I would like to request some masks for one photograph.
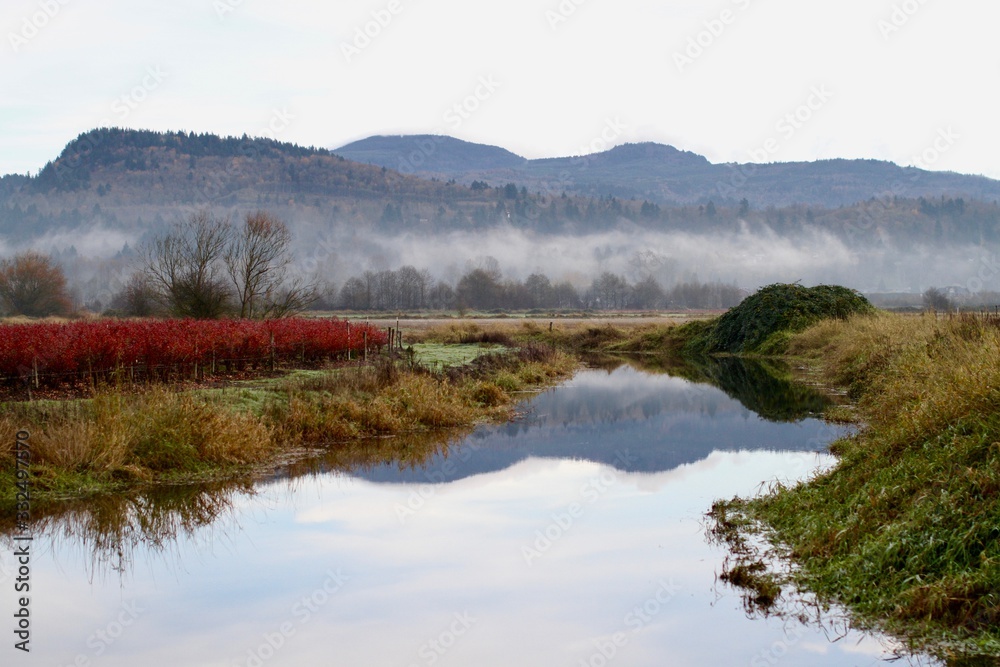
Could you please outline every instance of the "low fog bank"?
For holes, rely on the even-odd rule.
[[[498,268],[505,280],[523,281],[533,274],[545,274],[553,283],[568,282],[583,292],[603,273],[612,273],[634,283],[651,278],[667,289],[684,282],[722,283],[750,291],[774,282],[829,283],[847,286],[868,293],[921,293],[930,287],[953,287],[952,294],[1000,291],[1000,256],[995,249],[969,245],[898,247],[885,238],[869,246],[851,247],[829,233],[811,228],[793,238],[745,226],[727,233],[663,232],[625,225],[613,230],[578,235],[537,233],[508,226],[482,230],[433,233],[410,231],[394,234],[318,220],[288,220],[293,233],[294,273],[323,285],[327,294],[336,294],[349,279],[365,274],[410,266],[454,287],[473,268]],[[0,244],[4,256],[29,248],[52,255],[65,270],[74,299],[81,305],[106,307],[138,266],[135,249],[151,235],[96,226],[74,232],[54,232],[29,242]]]
[[[752,232],[745,228],[729,234],[664,233],[642,229],[622,229],[577,236],[536,234],[508,226],[485,231],[433,234],[406,233],[390,237],[349,230],[314,230],[300,237],[298,269],[303,275],[319,275],[337,285],[366,271],[394,270],[406,265],[427,271],[436,279],[454,284],[466,273],[494,257],[505,278],[522,281],[533,273],[543,273],[553,281],[568,281],[581,290],[604,271],[620,275],[633,283],[651,277],[665,287],[692,280],[733,284],[748,291],[775,282],[836,283],[866,292],[908,292],[918,294],[932,286],[959,286],[973,293],[1000,289],[1000,266],[997,253],[977,246],[938,246],[851,248],[828,233],[813,230],[794,239],[767,232]]]

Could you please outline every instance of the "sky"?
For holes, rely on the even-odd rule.
[[[353,2],[295,0],[0,0],[0,173],[36,173],[78,134],[102,126],[262,136],[331,149],[374,134],[436,133],[507,148],[528,158],[589,154],[626,142],[656,141],[704,155],[714,162],[776,162],[839,158],[876,158],[933,169],[1000,177],[996,76],[1000,68],[994,27],[1000,23],[1000,3],[984,0],[715,0],[703,3],[692,0],[368,0]]]

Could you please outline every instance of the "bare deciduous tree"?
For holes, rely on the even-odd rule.
[[[140,317],[148,317],[162,313],[163,306],[157,293],[146,274],[139,272],[132,275],[121,291],[114,296],[111,302],[111,309],[122,315]]]
[[[284,222],[265,211],[257,211],[246,215],[243,226],[235,233],[225,253],[224,259],[227,270],[236,291],[240,317],[247,318],[279,317],[303,309],[317,298],[316,286],[306,284],[299,278],[289,278],[288,270],[292,262],[290,249],[291,235]]]
[[[229,243],[231,226],[227,218],[217,218],[204,210],[192,215],[171,232],[153,241],[141,254],[144,272],[172,313],[178,316],[200,318],[215,318],[225,314],[229,308],[230,294],[219,266]]]
[[[68,315],[72,309],[72,303],[67,290],[65,277],[62,270],[48,257],[36,252],[30,251],[16,255],[11,259],[0,262],[0,297],[6,310],[11,313],[37,317],[53,315]]]
[[[609,272],[603,272],[591,285],[591,295],[599,309],[619,309],[627,306],[629,285],[623,277]]]
[[[949,297],[947,292],[936,287],[931,287],[923,293],[923,303],[925,310],[947,313],[956,306]]]

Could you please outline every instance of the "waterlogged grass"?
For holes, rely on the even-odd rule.
[[[465,344],[459,343],[452,344],[432,343],[418,343],[411,346],[415,356],[415,361],[431,369],[441,369],[468,364],[484,354],[502,354],[508,352],[510,348],[500,345]]]
[[[796,575],[799,585],[850,607],[862,624],[877,625],[943,657],[976,656],[1000,657],[1000,321],[969,316],[948,319],[881,314],[821,323],[790,339],[789,352],[819,363],[828,380],[847,386],[857,401],[858,416],[869,426],[859,435],[835,444],[842,461],[834,470],[810,482],[740,504],[742,511],[773,529],[775,539],[786,546],[799,567]]]
[[[301,446],[343,447],[360,439],[461,426],[508,418],[516,403],[516,392],[549,385],[571,374],[577,363],[572,357],[548,347],[529,345],[484,355],[478,346],[454,354],[440,346],[430,349],[452,364],[435,371],[407,353],[396,359],[378,357],[370,363],[327,370],[298,371],[283,377],[266,378],[220,389],[175,392],[161,386],[136,391],[103,389],[87,400],[11,403],[0,408],[0,515],[14,514],[14,443],[17,430],[31,432],[33,487],[37,508],[64,498],[93,496],[142,485],[245,476]]]

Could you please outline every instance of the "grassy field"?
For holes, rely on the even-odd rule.
[[[0,514],[12,514],[15,506],[15,434],[23,429],[31,433],[33,509],[69,498],[91,497],[144,485],[245,477],[303,447],[339,448],[367,439],[509,419],[520,392],[546,387],[570,375],[577,365],[576,359],[551,347],[527,344],[508,347],[474,344],[426,344],[374,359],[368,364],[357,363],[324,369],[294,370],[278,377],[264,377],[213,387],[122,386],[97,388],[91,397],[73,400],[12,402],[0,405]]]
[[[714,512],[719,532],[766,526],[775,545],[797,565],[791,576],[799,586],[847,606],[861,624],[882,628],[957,664],[991,664],[1000,654],[1000,319],[970,315],[951,317],[881,314],[824,321],[789,339],[788,353],[818,369],[826,380],[849,389],[865,427],[858,436],[834,444],[841,461],[834,470],[806,484],[790,488],[779,487],[761,498],[717,503]]]

